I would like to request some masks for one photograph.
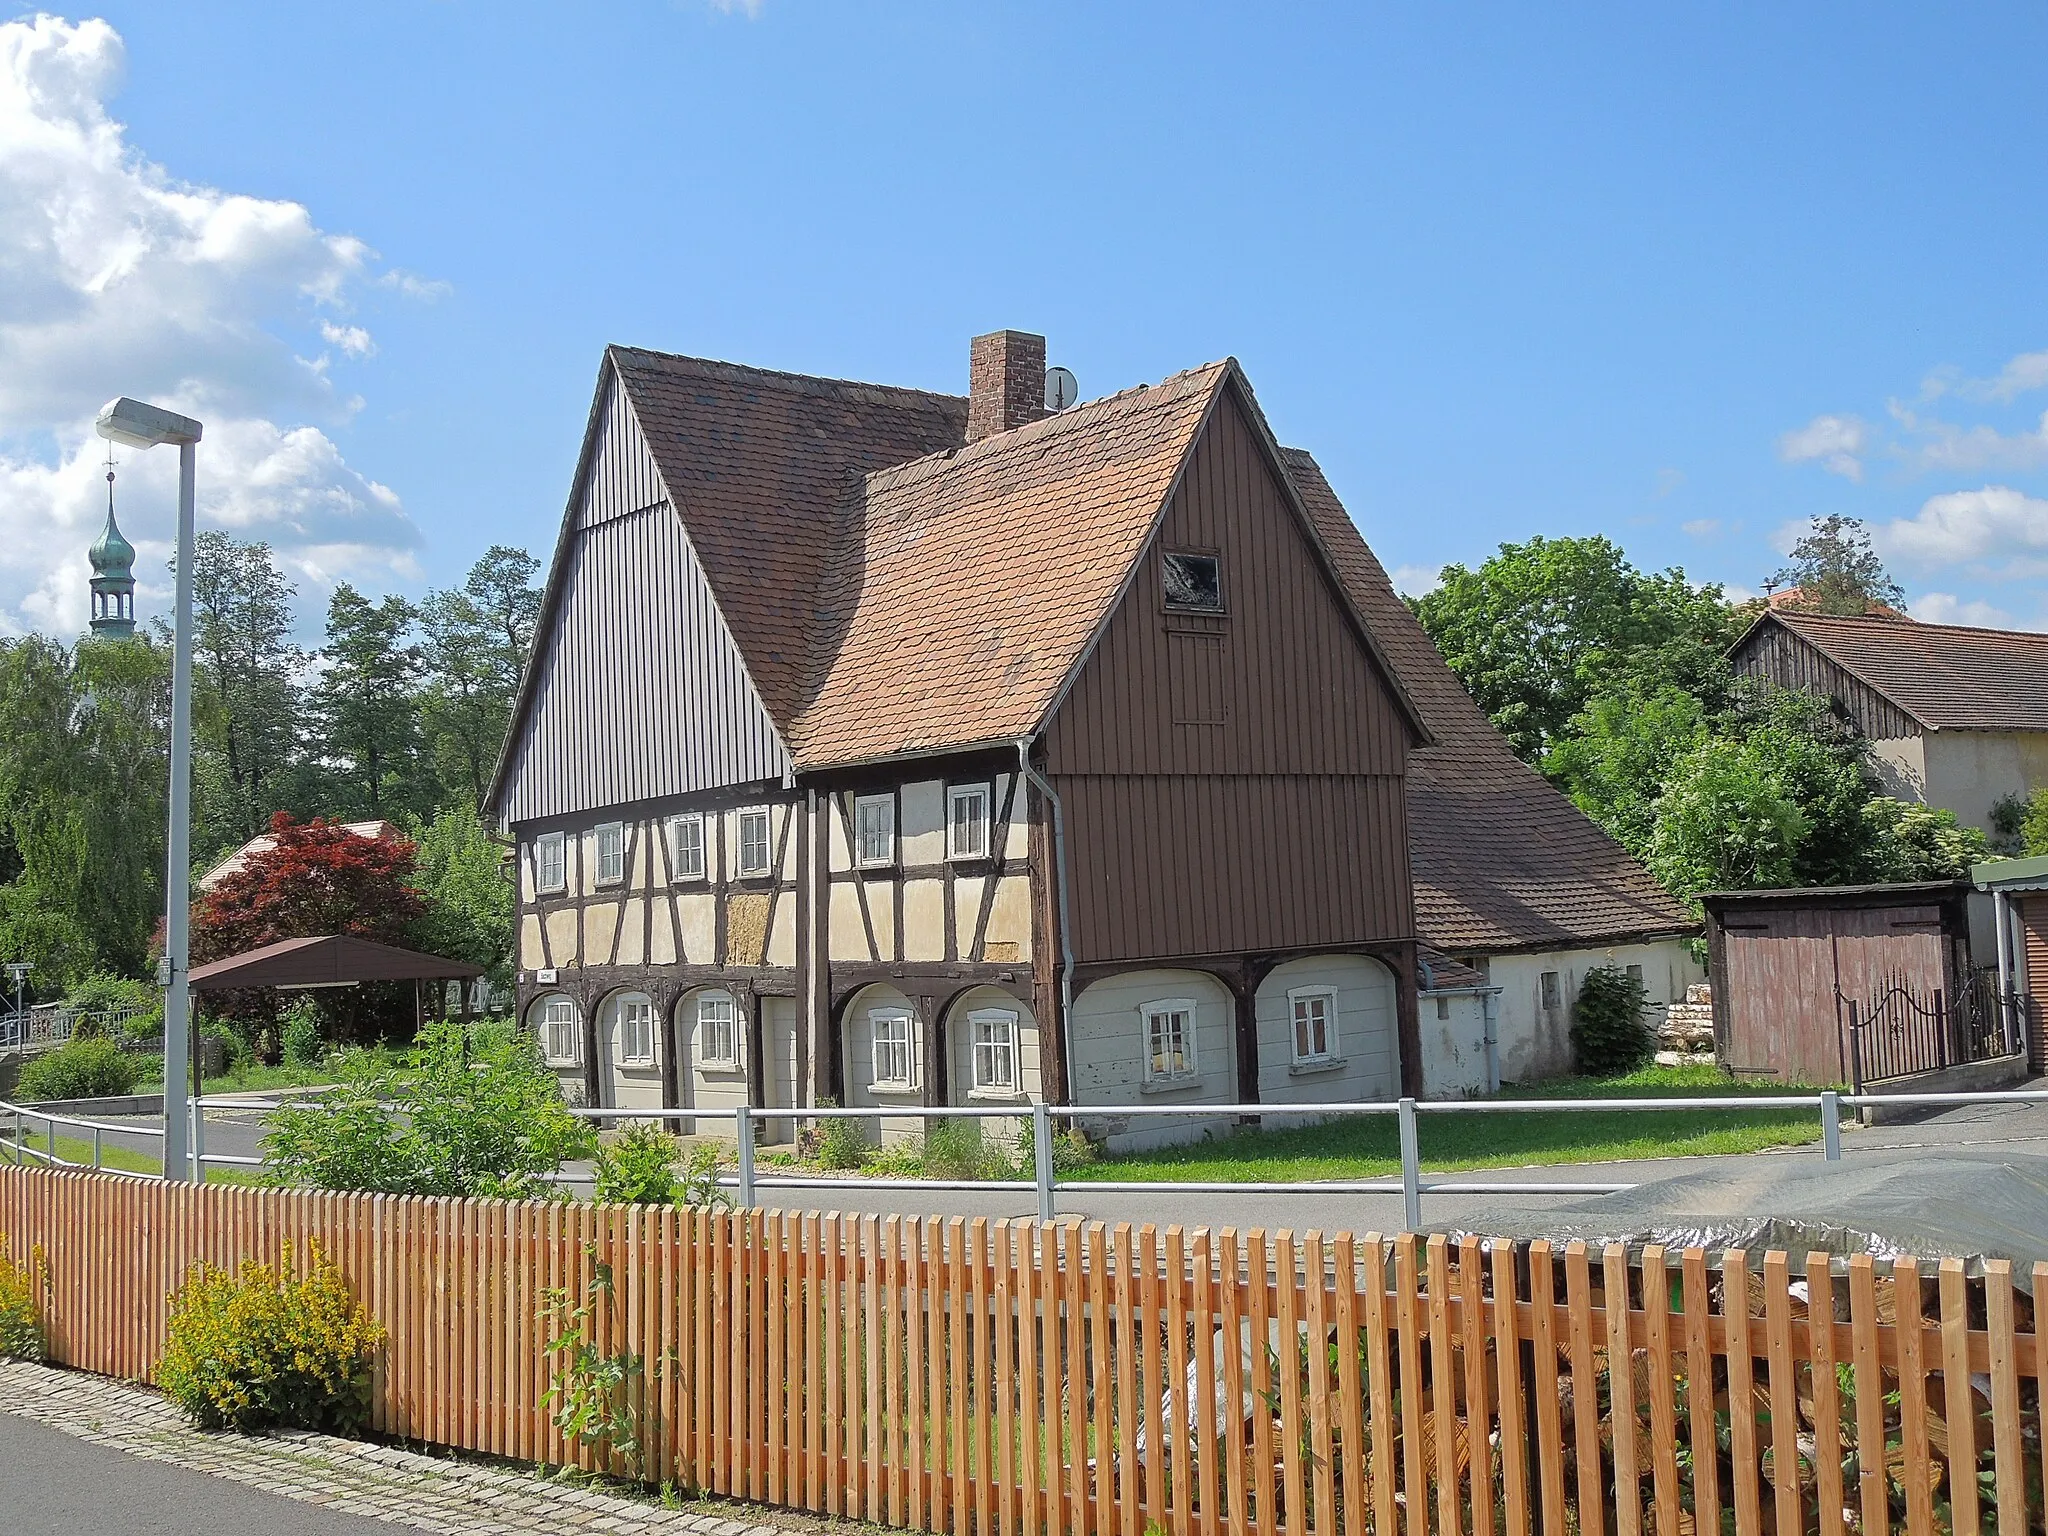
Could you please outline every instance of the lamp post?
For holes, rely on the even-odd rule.
[[[166,1180],[183,1181],[190,1175],[188,1142],[190,857],[189,844],[191,681],[196,449],[203,426],[196,420],[123,396],[103,407],[95,426],[102,438],[138,449],[176,443],[180,459],[171,722],[166,903],[166,967],[163,1176]]]

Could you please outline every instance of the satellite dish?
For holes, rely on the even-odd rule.
[[[1055,366],[1047,370],[1045,377],[1045,406],[1048,411],[1059,412],[1074,404],[1078,396],[1078,386],[1075,376],[1067,368]]]

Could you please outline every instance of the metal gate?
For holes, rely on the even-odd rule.
[[[2021,1036],[2013,998],[2000,998],[1995,970],[1978,970],[1958,989],[1916,990],[1903,974],[1894,973],[1868,998],[1852,999],[1837,993],[1848,1050],[1852,1085],[1856,1090],[1941,1069],[2013,1055],[2020,1049]]]

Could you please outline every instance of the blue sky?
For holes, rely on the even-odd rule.
[[[208,416],[202,516],[279,544],[312,606],[336,578],[412,592],[454,580],[488,542],[552,543],[602,344],[614,340],[795,370],[962,390],[969,334],[1002,326],[1040,330],[1091,397],[1230,353],[1242,359],[1281,438],[1316,452],[1379,555],[1408,585],[1526,535],[1607,532],[1639,562],[1755,590],[1802,518],[1839,511],[1867,519],[1923,617],[2048,627],[2048,95],[2038,88],[2048,17],[2042,5],[1647,8],[904,4],[215,4],[186,0],[0,26],[0,534],[18,554],[0,573],[0,630],[82,624],[84,558],[104,490],[84,426],[106,396],[150,392]],[[170,465],[123,466],[122,521],[160,578]]]

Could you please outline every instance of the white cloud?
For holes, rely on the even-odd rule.
[[[1987,566],[1986,575],[2020,576],[2036,563],[2020,559],[2024,551],[2048,551],[2048,502],[2003,485],[1988,485],[1977,490],[1945,493],[1929,498],[1914,516],[1895,520],[1872,529],[1873,544],[1884,554],[1924,567],[1976,563]]]
[[[1911,616],[1925,622],[1992,628],[2014,628],[2016,622],[2011,614],[1985,601],[1963,599],[1953,594],[1941,592],[1927,592],[1913,599],[1909,605]]]
[[[2018,354],[2008,362],[1997,377],[1985,383],[1983,392],[1993,399],[2009,400],[2021,393],[2048,388],[2048,350]]]
[[[375,351],[369,332],[346,318],[352,297],[373,280],[425,298],[433,285],[404,273],[372,277],[373,254],[359,239],[320,230],[304,206],[179,181],[135,147],[106,109],[126,70],[123,41],[107,22],[37,18],[0,24],[0,532],[10,555],[0,566],[0,626],[76,632],[86,619],[84,551],[104,514],[103,445],[90,432],[95,410],[116,393],[153,399],[206,421],[199,457],[201,521],[272,541],[287,564],[315,585],[347,572],[406,574],[419,537],[393,493],[350,467],[325,429],[344,422],[360,402],[336,394],[318,342],[357,358]],[[125,455],[119,483],[122,528],[139,545],[145,616],[162,576],[176,457],[163,451]]]
[[[423,278],[410,272],[394,268],[382,274],[377,280],[379,286],[395,290],[409,298],[426,302],[435,302],[452,294],[453,285],[444,280]]]
[[[1900,428],[1918,440],[1916,447],[1901,445],[1894,449],[1921,470],[1974,471],[1995,468],[2027,469],[2048,465],[2048,412],[2044,412],[2034,430],[2008,434],[1982,424],[1970,428],[1920,415],[1896,400],[1889,409]]]
[[[1860,418],[1852,415],[1820,415],[1803,427],[1786,433],[1779,439],[1778,450],[1781,458],[1790,463],[1819,461],[1827,471],[1860,482],[1863,472],[1862,457],[1868,442],[1868,427]]]
[[[1419,597],[1437,589],[1441,584],[1440,574],[1441,568],[1436,566],[1398,565],[1389,573],[1391,582],[1397,592],[1406,597]]]
[[[321,335],[330,344],[336,347],[347,357],[361,359],[374,355],[376,350],[375,343],[366,329],[356,325],[338,325],[333,322],[323,320],[320,324]]]
[[[1688,520],[1680,525],[1681,531],[1693,538],[1704,539],[1716,537],[1721,533],[1723,526],[1719,519],[1711,518]]]

